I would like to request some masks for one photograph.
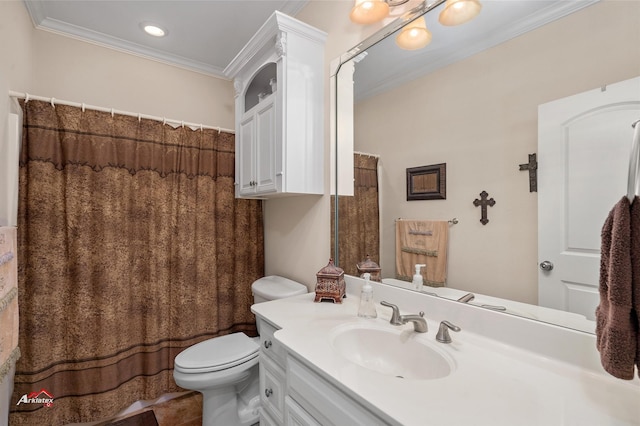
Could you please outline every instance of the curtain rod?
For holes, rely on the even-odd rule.
[[[156,121],[160,121],[164,124],[174,124],[177,126],[186,126],[192,128],[193,130],[200,129],[207,129],[218,130],[218,133],[223,132],[235,134],[235,130],[231,129],[227,129],[219,127],[187,122],[179,120],[170,119],[144,114],[118,110],[75,102],[61,100],[50,97],[35,96],[27,93],[23,93],[10,90],[8,96],[19,99],[24,99],[26,103],[30,100],[37,100],[51,103],[52,106],[59,104],[81,108],[83,110],[88,109],[111,113],[112,117],[115,114],[137,117],[139,120],[143,118]]]

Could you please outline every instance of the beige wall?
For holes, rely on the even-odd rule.
[[[518,164],[527,162],[528,154],[537,152],[537,105],[640,75],[640,2],[605,1],[459,63],[453,65],[397,89],[356,104],[356,150],[381,155],[381,185],[382,269],[387,277],[394,272],[394,222],[395,218],[445,220],[456,217],[460,223],[450,228],[449,286],[530,303],[537,303],[537,194],[529,192],[527,172],[519,172]],[[438,163],[447,163],[447,200],[406,201],[406,168]],[[480,222],[480,209],[471,204],[484,189],[497,203],[488,210],[489,223],[484,227]]]
[[[32,40],[32,30],[31,21],[22,2],[12,1],[0,2],[0,59],[0,93],[7,93],[10,89],[17,90],[26,90],[29,86],[33,69]],[[17,167],[14,160],[7,155],[8,148],[7,119],[8,113],[13,110],[10,99],[3,96],[0,100],[0,183],[0,225],[15,225],[15,213],[12,201],[15,197],[17,189],[12,185],[5,184],[15,179],[17,175]]]
[[[234,93],[232,83],[228,80],[217,78],[70,38],[34,29],[34,61],[33,80],[30,91],[34,94],[111,108],[232,129],[234,128]]]

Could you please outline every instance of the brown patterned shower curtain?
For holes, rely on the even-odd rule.
[[[338,236],[339,266],[349,275],[358,276],[356,265],[370,255],[371,259],[379,264],[380,260],[379,246],[380,242],[379,225],[378,180],[378,158],[370,155],[355,153],[354,158],[354,196],[338,196],[339,219]],[[331,225],[331,247],[334,247],[335,223],[332,213]],[[332,212],[334,212],[335,198],[332,198]]]
[[[264,274],[262,209],[260,202],[234,198],[234,135],[211,130],[176,128],[154,121],[60,105],[31,101],[24,104],[24,130],[20,163],[18,245],[21,360],[17,363],[11,418],[11,425],[62,425],[67,423],[93,421],[115,414],[137,400],[155,398],[164,393],[179,390],[172,377],[173,359],[182,349],[208,338],[238,331],[256,335],[255,320],[249,309],[252,302],[251,283]],[[45,391],[53,397],[53,405],[17,403],[23,395],[37,395]]]

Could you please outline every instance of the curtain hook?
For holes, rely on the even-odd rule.
[[[163,125],[166,125],[166,117],[163,117]]]
[[[203,125],[201,122],[200,127],[201,132],[203,132],[204,128],[203,130]]]
[[[181,127],[184,128],[184,120],[182,120],[181,123]]]
[[[218,128],[218,134],[222,133],[221,132],[221,128],[219,126]]]
[[[141,113],[138,114],[138,120],[140,124],[141,121]]]
[[[52,107],[55,108],[55,105],[54,100],[56,100],[52,97],[50,101]]]
[[[111,115],[113,119],[114,116],[114,108],[111,109]]]
[[[29,100],[29,94],[27,93],[25,93],[25,102],[26,104]]]
[[[81,110],[84,114],[85,110],[85,103],[82,103],[81,108]]]

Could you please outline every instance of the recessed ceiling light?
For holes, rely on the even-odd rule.
[[[141,24],[142,29],[148,34],[157,37],[162,37],[166,35],[167,31],[160,27],[154,24],[146,23],[142,23],[144,24]]]

